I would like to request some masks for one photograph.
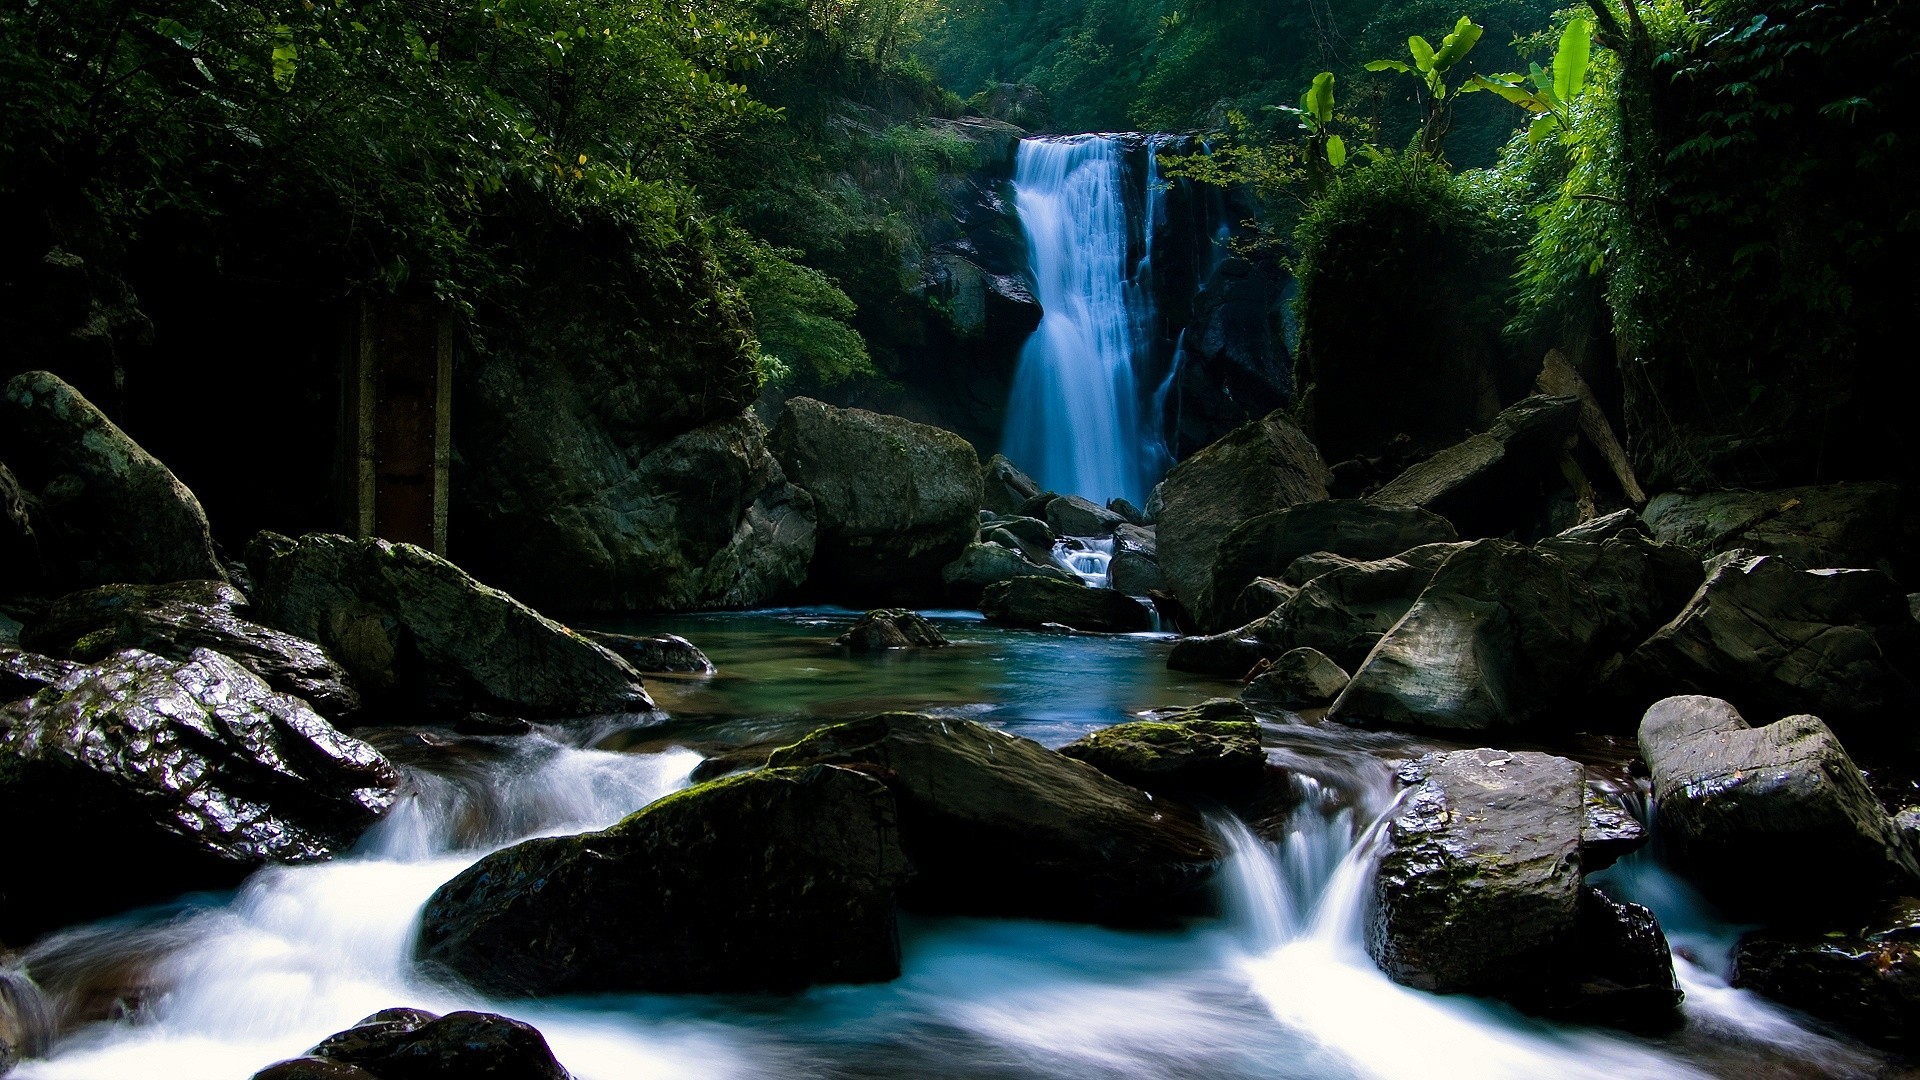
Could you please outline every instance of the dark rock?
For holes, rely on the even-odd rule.
[[[673,634],[642,636],[593,631],[579,631],[580,635],[604,647],[626,661],[639,673],[671,673],[712,674],[717,670],[708,657],[687,639]]]
[[[1320,707],[1331,703],[1350,682],[1350,675],[1336,663],[1317,650],[1302,647],[1289,650],[1273,660],[1272,664],[1241,691],[1241,698],[1249,702],[1289,709]]]
[[[992,528],[1009,534],[1015,543],[1006,546],[1015,547],[1031,561],[1040,564],[1048,564],[1058,539],[1051,527],[1043,520],[1030,516],[1012,515],[1008,516],[997,516],[992,523]]]
[[[866,613],[848,630],[835,640],[835,644],[856,651],[876,651],[901,648],[926,647],[943,647],[950,644],[933,624],[915,612],[905,609],[876,609]]]
[[[1800,920],[1867,902],[1891,889],[1920,885],[1920,871],[1895,826],[1840,743],[1817,717],[1795,716],[1753,729],[1728,702],[1704,696],[1677,696],[1655,703],[1640,724],[1639,744],[1652,776],[1657,831],[1671,863],[1729,911]]]
[[[31,696],[62,681],[81,666],[72,662],[12,648],[0,647],[0,705]]]
[[[353,675],[370,704],[460,715],[476,708],[539,719],[652,711],[653,705],[633,667],[607,649],[546,618],[506,594],[480,584],[455,565],[413,545],[313,533],[298,540],[264,532],[247,547],[247,562],[256,580],[254,615],[269,626],[319,643]]]
[[[1322,551],[1358,560],[1383,559],[1425,544],[1455,541],[1454,527],[1442,518],[1418,508],[1377,504],[1353,499],[1308,503],[1256,516],[1233,528],[1219,543],[1209,583],[1193,613],[1202,625],[1221,630],[1233,624],[1228,621],[1230,604],[1249,583],[1260,577],[1279,577],[1300,557]]]
[[[1532,509],[1514,495],[1542,476],[1557,472],[1560,455],[1579,423],[1579,398],[1538,396],[1525,399],[1501,412],[1486,432],[1473,436],[1415,465],[1368,497],[1373,502],[1425,508],[1450,520],[1465,537],[1498,536],[1513,529],[1517,513]]]
[[[1598,655],[1639,642],[1648,631],[1665,623],[1684,607],[1705,576],[1700,562],[1682,548],[1648,540],[1638,526],[1615,515],[1609,525],[1606,518],[1541,541],[1534,549],[1552,556],[1565,570],[1598,600],[1605,615]]]
[[[312,641],[263,626],[247,618],[248,600],[239,590],[223,581],[202,580],[153,585],[107,585],[62,596],[22,630],[22,645],[30,649],[81,663],[92,663],[125,649],[137,649],[185,662],[196,649],[206,648],[237,662],[278,691],[299,697],[332,721],[348,720],[360,711],[362,702],[351,675]]]
[[[1765,931],[1748,935],[1739,943],[1732,980],[1734,985],[1753,990],[1869,1039],[1899,1048],[1911,1047],[1920,1019],[1920,900],[1904,897],[1864,924],[1824,933]]]
[[[1706,556],[1737,549],[1781,557],[1798,565],[1813,567],[1869,567],[1889,569],[1907,546],[1901,527],[1900,487],[1884,483],[1855,483],[1773,490],[1715,492],[1693,495],[1667,493],[1653,497],[1642,514],[1653,536]]]
[[[1299,588],[1269,577],[1258,577],[1244,587],[1227,610],[1225,622],[1236,627],[1243,627],[1272,615],[1297,595]]]
[[[1025,503],[1041,493],[1038,484],[1003,455],[994,454],[983,469],[983,508],[1000,515],[1017,515]]]
[[[1261,747],[1258,723],[1246,706],[1229,699],[1216,699],[1188,709],[1171,710],[1148,719],[1108,726],[1060,748],[1059,753],[1086,763],[1121,782],[1150,791],[1203,796],[1221,800],[1238,799],[1260,784],[1266,773],[1266,756]]]
[[[74,388],[44,370],[14,376],[0,396],[0,454],[22,489],[34,497],[33,525],[41,558],[58,588],[71,589],[115,582],[152,583],[225,576],[214,553],[206,516],[198,500],[163,464],[139,446]]]
[[[1222,540],[1238,525],[1260,514],[1327,498],[1328,471],[1318,452],[1293,423],[1277,411],[1259,421],[1245,425],[1174,467],[1157,490],[1157,536],[1161,569],[1173,593],[1191,612],[1212,580],[1214,560]]]
[[[1243,678],[1261,662],[1275,660],[1285,648],[1249,635],[1243,629],[1220,634],[1182,637],[1174,642],[1169,652],[1167,666],[1171,670],[1236,678]]]
[[[42,561],[39,539],[33,527],[29,497],[5,463],[0,461],[0,597],[12,597],[38,593],[45,589],[45,568]]]
[[[385,1080],[357,1066],[308,1056],[276,1062],[254,1074],[251,1080]]]
[[[1222,853],[1198,815],[1175,803],[1154,799],[1085,765],[1026,740],[970,721],[908,714],[889,714],[818,730],[769,759],[773,767],[828,763],[877,766],[900,799],[902,833],[917,874],[907,894],[918,906],[937,911],[990,916],[1033,917],[1122,924],[1155,923],[1204,903],[1204,889]]]
[[[302,1058],[278,1064],[256,1075],[254,1080],[353,1080],[358,1077],[390,1080],[571,1080],[571,1074],[556,1060],[543,1035],[529,1024],[496,1014],[464,1011],[438,1017],[418,1009],[387,1009],[370,1016],[352,1028],[324,1039]]]
[[[1081,586],[1081,580],[1071,572],[1050,562],[1042,564],[1031,562],[1019,552],[996,544],[974,544],[968,546],[959,558],[942,570],[941,575],[948,588],[950,597],[957,602],[971,606],[979,606],[983,592],[990,586],[1026,577],[1055,580],[1076,588]]]
[[[1316,648],[1348,670],[1358,667],[1379,640],[1403,618],[1446,560],[1465,544],[1427,544],[1387,559],[1356,561],[1335,556],[1307,555],[1288,568],[1285,578],[1301,585],[1284,605],[1248,629],[1248,633],[1274,646],[1279,652],[1298,647]]]
[[[1115,529],[1113,555],[1108,568],[1110,588],[1131,596],[1144,596],[1165,590],[1166,583],[1158,561],[1157,538],[1153,527],[1124,524]]]
[[[1582,889],[1578,919],[1579,943],[1572,962],[1578,978],[1571,987],[1557,987],[1542,1011],[1581,1022],[1648,1031],[1668,1030],[1680,1026],[1683,995],[1678,985],[1668,941],[1652,911],[1640,905],[1617,902],[1592,887]]]
[[[1885,574],[1874,570],[1798,570],[1777,557],[1741,555],[1720,561],[1681,612],[1633,651],[1609,681],[1609,690],[1635,708],[1672,693],[1696,693],[1723,697],[1760,716],[1813,712],[1846,731],[1868,736],[1905,737],[1915,730],[1913,710],[1920,701],[1908,673],[1920,671],[1920,633],[1903,594]]]
[[[481,712],[472,712],[454,722],[452,726],[455,732],[462,735],[489,737],[517,737],[533,732],[533,723],[522,718],[502,716]]]
[[[1543,993],[1572,974],[1569,954],[1578,946],[1581,899],[1580,839],[1583,783],[1579,764],[1541,753],[1478,749],[1429,754],[1403,769],[1400,779],[1413,787],[1388,818],[1385,850],[1373,885],[1375,911],[1366,934],[1369,951],[1384,971],[1397,982],[1429,991],[1479,993],[1513,1000]]]
[[[1045,509],[1046,521],[1056,534],[1064,536],[1093,537],[1104,537],[1112,534],[1117,527],[1128,524],[1126,519],[1079,496],[1063,495],[1050,500]]]
[[[1126,499],[1121,497],[1115,497],[1108,500],[1106,509],[1122,518],[1130,526],[1152,528],[1144,512]]]
[[[1586,789],[1584,803],[1584,819],[1581,830],[1582,864],[1586,872],[1598,871],[1644,846],[1650,838],[1648,830],[1617,798],[1589,780]]]
[[[970,444],[951,432],[880,413],[832,407],[808,398],[789,399],[771,436],[772,450],[791,479],[812,495],[820,528],[812,575],[818,585],[862,596],[916,598],[938,595],[938,573],[976,539],[982,498],[981,468]]]
[[[1079,630],[1106,633],[1124,633],[1150,630],[1153,621],[1150,610],[1124,593],[1108,589],[1095,589],[1041,577],[1021,577],[987,586],[981,598],[981,610],[990,622],[1029,628],[1052,622]]]
[[[423,910],[417,955],[488,993],[537,996],[614,991],[689,992],[792,990],[816,983],[885,981],[900,972],[894,896],[907,875],[893,798],[884,784],[858,771],[830,766],[749,771],[666,797],[603,832],[528,841],[488,856],[436,891]]]
[[[0,927],[27,934],[161,900],[191,889],[228,887],[264,863],[320,861],[348,847],[392,806],[401,782],[394,768],[372,748],[335,730],[298,699],[277,693],[237,663],[202,649],[181,663],[131,649],[68,675],[59,684],[0,711],[0,814],[13,821],[35,820],[35,828],[14,831],[12,853],[22,866],[62,867],[59,873],[12,874],[0,884]],[[73,852],[96,849],[105,835],[113,837],[113,858],[76,859]]]

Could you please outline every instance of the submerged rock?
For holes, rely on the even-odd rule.
[[[970,544],[959,558],[942,570],[941,575],[954,601],[970,606],[978,606],[987,587],[1025,577],[1044,578],[1078,586],[1081,580],[1070,571],[1051,563],[1034,563],[1016,550],[997,544]]]
[[[300,1058],[279,1062],[255,1074],[253,1080],[554,1080],[571,1080],[571,1074],[557,1061],[543,1035],[531,1025],[497,1014],[463,1011],[439,1017],[422,1009],[385,1009],[322,1041]]]
[[[1874,1041],[1904,1048],[1912,1045],[1920,1018],[1920,900],[1903,898],[1859,925],[1822,933],[1764,931],[1744,937],[1738,947],[1732,979],[1735,986],[1750,989]]]
[[[465,715],[475,709],[539,718],[649,712],[654,708],[635,669],[612,652],[546,618],[502,592],[480,584],[455,565],[413,545],[314,533],[296,540],[264,532],[247,547],[247,562],[256,580],[254,613],[266,624],[318,643],[352,673],[371,705]]]
[[[862,597],[913,599],[937,595],[940,570],[960,555],[977,537],[982,496],[981,467],[970,444],[954,433],[894,416],[830,406],[804,397],[788,399],[770,438],[773,453],[791,479],[812,495],[820,529],[811,575],[816,585]]]
[[[1330,704],[1350,682],[1349,674],[1332,660],[1316,650],[1302,647],[1290,650],[1282,654],[1263,672],[1251,681],[1241,692],[1242,699],[1249,702],[1289,709],[1321,707]]]
[[[200,649],[183,663],[132,649],[71,673],[55,686],[0,711],[0,815],[37,824],[14,832],[12,843],[17,866],[43,869],[0,879],[0,925],[11,938],[203,889],[227,887],[264,863],[320,861],[352,845],[393,803],[401,782],[396,770],[370,746],[336,731],[302,701],[276,692],[234,661]],[[111,837],[111,858],[74,858],[74,852],[98,850]]]
[[[1920,870],[1894,824],[1843,747],[1819,718],[1797,715],[1753,729],[1728,702],[1704,696],[1678,696],[1661,700],[1648,710],[1639,730],[1639,747],[1652,775],[1657,829],[1671,863],[1729,911],[1798,920],[1866,903],[1891,889],[1920,887]]]
[[[1205,887],[1222,853],[1196,812],[1146,794],[1035,743],[970,721],[909,714],[887,714],[817,730],[798,743],[775,752],[768,763],[776,767],[826,763],[875,766],[900,798],[902,834],[916,873],[906,896],[919,907],[935,911],[990,916],[1033,917],[1121,924],[1157,923],[1205,904]]]
[[[1046,578],[1022,577],[988,586],[983,592],[980,609],[989,621],[1006,625],[1035,628],[1051,623],[1089,632],[1126,633],[1152,629],[1152,611],[1125,594],[1109,589],[1096,589]]]
[[[912,610],[897,609],[878,609],[867,612],[836,640],[835,644],[856,651],[875,651],[919,647],[943,647],[950,644],[932,623]]]
[[[797,989],[816,983],[886,981],[900,973],[894,897],[909,872],[900,844],[894,797],[883,782],[851,769],[822,766],[764,769],[724,778],[666,797],[602,832],[527,841],[485,857],[436,891],[422,910],[417,956],[490,994],[537,996],[601,992],[720,992]]]
[[[1215,699],[1188,709],[1172,710],[1138,721],[1117,724],[1094,732],[1060,748],[1060,754],[1083,761],[1121,782],[1151,791],[1193,794],[1229,800],[1245,795],[1265,778],[1267,758],[1261,746],[1258,722],[1244,705],[1229,699]]]
[[[351,675],[315,642],[263,626],[247,618],[247,597],[225,581],[185,581],[159,585],[108,585],[62,596],[22,630],[22,645],[37,651],[88,664],[125,649],[138,649],[183,662],[198,648],[209,649],[239,663],[278,691],[300,697],[329,720],[352,719],[362,704]]]
[[[604,647],[630,664],[636,671],[644,673],[711,674],[718,670],[709,658],[695,645],[683,637],[671,634],[640,636],[594,631],[580,631],[581,636]]]
[[[155,583],[189,579],[222,579],[226,576],[214,552],[205,512],[191,491],[74,388],[49,372],[31,371],[14,377],[0,394],[0,456],[24,490],[34,496],[33,526],[40,556],[58,588],[71,589],[115,582]]]

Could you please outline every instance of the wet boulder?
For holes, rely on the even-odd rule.
[[[1681,611],[1634,650],[1609,680],[1609,690],[1635,708],[1671,694],[1694,693],[1725,698],[1759,715],[1816,714],[1853,736],[1900,739],[1915,732],[1914,711],[1919,702],[1910,674],[1920,670],[1920,632],[1901,590],[1884,574],[1875,570],[1799,570],[1778,557],[1737,555],[1720,560]]]
[[[1229,608],[1242,589],[1258,577],[1280,577],[1298,558],[1322,551],[1357,560],[1383,559],[1425,544],[1455,541],[1454,527],[1439,516],[1414,507],[1378,504],[1359,500],[1336,500],[1307,503],[1254,516],[1235,527],[1220,540],[1208,584],[1192,611],[1203,627],[1219,630],[1231,625]]]
[[[1283,647],[1250,634],[1247,627],[1221,634],[1186,636],[1175,641],[1169,651],[1167,665],[1170,670],[1235,678],[1245,677],[1261,663],[1273,660],[1285,651]]]
[[[1315,649],[1302,647],[1289,650],[1277,658],[1241,691],[1243,701],[1286,709],[1323,707],[1334,701],[1351,680],[1347,672],[1329,658]]]
[[[1000,515],[1017,515],[1023,506],[1041,493],[1039,485],[1004,455],[994,454],[983,468],[983,493],[982,508]]]
[[[950,644],[929,620],[908,609],[875,609],[864,614],[836,640],[835,644],[857,652],[878,651],[893,649],[943,647]]]
[[[696,674],[713,674],[717,668],[700,649],[684,637],[668,634],[640,636],[596,631],[580,631],[582,636],[606,648],[641,673]]]
[[[1259,725],[1247,707],[1229,699],[1215,699],[1190,708],[1164,711],[1142,720],[1118,724],[1094,732],[1060,748],[1058,753],[1084,762],[1119,781],[1148,791],[1201,796],[1226,802],[1243,796],[1259,785],[1266,775],[1266,754],[1261,747]]]
[[[1866,902],[1891,890],[1920,887],[1920,871],[1897,828],[1846,751],[1823,722],[1812,716],[1792,716],[1754,729],[1727,701],[1703,696],[1676,696],[1659,701],[1648,710],[1639,729],[1639,747],[1651,773],[1657,830],[1671,863],[1729,911],[1798,921]]]
[[[980,609],[989,621],[1010,626],[1036,628],[1052,623],[1079,630],[1102,633],[1126,633],[1150,630],[1153,618],[1150,609],[1125,594],[1109,589],[1096,589],[1043,577],[1021,577],[987,586],[983,592]]]
[[[1166,590],[1166,581],[1159,565],[1155,527],[1126,524],[1116,528],[1114,535],[1114,549],[1109,566],[1109,585],[1114,590],[1132,596],[1145,596]]]
[[[1578,942],[1570,959],[1574,978],[1550,989],[1539,1011],[1576,1021],[1651,1032],[1670,1030],[1682,1024],[1680,1008],[1684,995],[1679,987],[1667,938],[1654,914],[1642,905],[1618,902],[1591,886],[1582,889],[1578,921]]]
[[[1695,494],[1664,493],[1649,501],[1642,515],[1653,536],[1705,556],[1738,549],[1782,558],[1797,565],[1813,567],[1868,567],[1888,569],[1910,546],[1902,528],[1901,491],[1897,485],[1874,482],[1801,487],[1764,491],[1732,491]]]
[[[264,532],[248,545],[246,559],[255,580],[253,615],[265,624],[319,644],[353,675],[371,707],[463,715],[475,709],[538,718],[652,712],[653,706],[635,669],[611,651],[546,618],[504,593],[481,584],[455,565],[414,545],[313,533],[296,540]]]
[[[1213,580],[1213,564],[1222,541],[1235,527],[1259,515],[1299,504],[1325,500],[1331,475],[1311,441],[1281,412],[1242,426],[1175,466],[1157,489],[1149,510],[1156,517],[1159,563],[1172,593],[1192,612]]]
[[[207,648],[241,664],[276,690],[299,697],[332,721],[348,721],[361,710],[361,699],[351,675],[315,642],[263,626],[248,617],[249,605],[244,593],[223,581],[202,580],[153,585],[108,585],[69,594],[56,600],[22,630],[22,644],[28,649],[82,663],[92,663],[125,649],[138,649],[183,662],[197,649]]]
[[[60,682],[81,666],[72,662],[0,645],[0,705],[31,696]]]
[[[1770,930],[1747,935],[1738,946],[1732,980],[1734,985],[1755,991],[1873,1041],[1902,1048],[1910,1047],[1920,1028],[1920,900],[1904,897],[1860,923],[1822,933]]]
[[[663,798],[605,831],[527,841],[487,856],[436,891],[421,911],[418,958],[490,994],[536,996],[579,993],[788,991],[819,983],[884,981],[898,976],[900,956],[895,920],[896,894],[908,875],[893,796],[885,784],[860,771],[829,766],[759,769],[718,780]]]
[[[255,1074],[253,1080],[507,1080],[571,1080],[571,1074],[556,1059],[544,1036],[530,1024],[497,1014],[463,1011],[437,1016],[421,1009],[385,1009],[318,1043],[303,1057],[277,1063]]]
[[[1531,500],[1515,496],[1539,485],[1543,477],[1558,475],[1560,457],[1574,434],[1580,418],[1580,400],[1576,397],[1535,396],[1522,400],[1499,413],[1488,430],[1441,451],[1411,467],[1367,497],[1371,502],[1423,508],[1449,519],[1465,537],[1500,536],[1512,530],[1534,509]]]
[[[1074,495],[1059,495],[1050,500],[1045,507],[1045,519],[1056,534],[1064,536],[1101,537],[1112,535],[1116,528],[1129,523],[1125,518],[1082,497]]]
[[[1020,578],[1038,578],[1056,581],[1075,587],[1082,584],[1078,576],[1052,562],[1036,563],[1017,550],[995,543],[969,545],[956,560],[941,571],[941,576],[953,601],[970,606],[978,606],[986,588]]]
[[[37,822],[12,834],[13,856],[20,866],[59,867],[59,872],[14,873],[0,883],[0,927],[22,936],[200,889],[228,887],[264,864],[317,861],[349,847],[390,808],[402,783],[397,770],[372,748],[335,730],[301,700],[274,691],[240,664],[205,649],[181,662],[131,649],[72,672],[54,686],[0,710],[0,810],[9,820]],[[112,858],[76,859],[73,852],[96,850],[104,837],[112,837]]]
[[[811,575],[817,587],[859,597],[913,599],[938,595],[940,570],[955,559],[977,538],[982,497],[981,467],[970,444],[952,432],[880,413],[834,407],[806,398],[789,398],[771,436],[772,451],[790,478],[813,497],[819,533]]]
[[[1157,800],[1086,765],[1018,737],[965,720],[909,714],[886,714],[821,729],[771,755],[772,767],[827,763],[872,767],[887,780],[900,800],[902,834],[916,874],[906,896],[922,910],[987,916],[1032,917],[1118,924],[1158,923],[1206,904],[1206,886],[1222,853],[1198,814],[1172,801]]]
[[[32,523],[38,553],[57,588],[72,589],[115,582],[154,583],[190,579],[223,579],[226,575],[214,552],[206,515],[196,497],[167,467],[142,448],[73,387],[46,371],[30,371],[14,377],[0,393],[0,455],[23,491],[33,497]]]
[[[1581,835],[1583,869],[1588,872],[1601,870],[1644,846],[1650,839],[1650,832],[1616,795],[1590,780],[1586,787]]]

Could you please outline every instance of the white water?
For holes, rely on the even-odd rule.
[[[1047,489],[1085,497],[1100,505],[1117,496],[1143,506],[1157,441],[1145,437],[1133,360],[1146,319],[1145,294],[1131,278],[1127,258],[1129,237],[1120,140],[1109,136],[1023,139],[1016,156],[1015,200],[1025,235],[1043,318],[1023,348],[1005,420],[1004,452]]]
[[[1058,565],[1074,573],[1091,588],[1106,588],[1109,582],[1109,571],[1114,552],[1114,540],[1110,537],[1076,537],[1057,541],[1052,551],[1053,560]]]

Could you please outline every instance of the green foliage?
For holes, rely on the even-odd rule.
[[[1452,123],[1453,98],[1465,89],[1448,77],[1474,48],[1484,34],[1484,28],[1463,14],[1437,50],[1418,34],[1407,39],[1412,63],[1391,59],[1379,59],[1368,62],[1364,67],[1371,72],[1391,71],[1414,76],[1421,88],[1417,95],[1424,108],[1424,116],[1415,148],[1418,153],[1437,159],[1442,156],[1442,145]]]
[[[729,238],[726,254],[751,309],[760,348],[758,364],[762,380],[784,393],[809,392],[841,383],[851,378],[875,374],[863,338],[848,325],[856,306],[831,278],[796,261],[800,253],[792,249],[778,249],[738,231]]]
[[[1576,17],[1567,20],[1559,40],[1551,72],[1543,70],[1538,63],[1532,64],[1528,75],[1514,73],[1472,76],[1460,92],[1488,91],[1520,107],[1533,116],[1526,130],[1528,142],[1537,143],[1550,135],[1566,140],[1572,137],[1574,129],[1570,114],[1571,104],[1585,86],[1591,55],[1591,26],[1584,18]]]

